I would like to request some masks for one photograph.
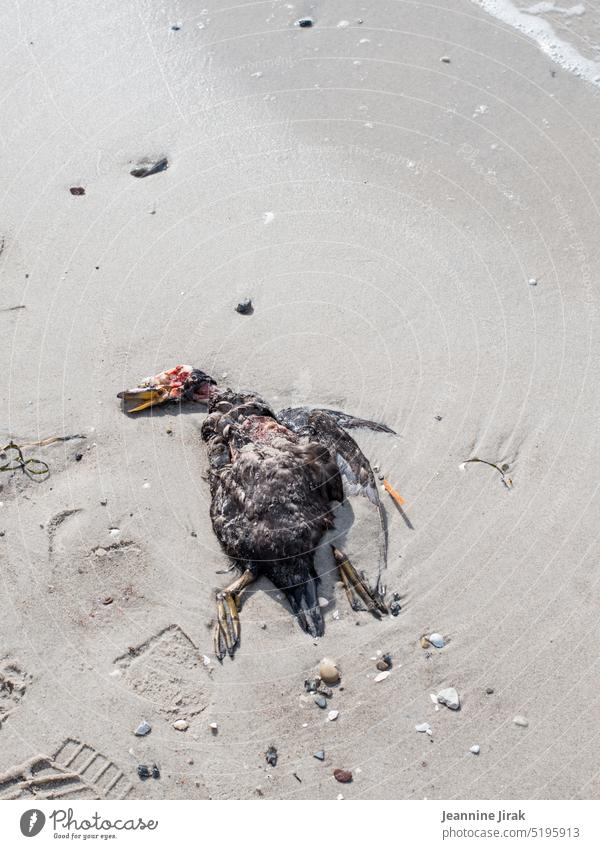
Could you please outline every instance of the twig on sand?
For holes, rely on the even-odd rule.
[[[488,461],[475,457],[467,460],[460,464],[459,469],[464,470],[467,463],[483,463],[495,469],[500,474],[502,482],[507,489],[511,489],[513,485],[512,479],[505,474],[509,468],[508,464],[504,464],[501,466],[489,461]]]
[[[35,447],[44,447],[59,442],[66,442],[75,439],[86,439],[87,437],[83,434],[70,434],[72,435],[60,436],[54,436],[33,442],[25,443],[21,445],[21,449],[29,449]]]

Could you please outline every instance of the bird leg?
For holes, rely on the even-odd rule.
[[[213,638],[214,650],[218,660],[222,661],[226,654],[233,656],[240,639],[240,625],[238,600],[244,589],[256,579],[256,575],[250,568],[246,568],[240,577],[226,588],[217,594],[217,622],[215,626]]]
[[[357,572],[344,553],[332,545],[332,550],[349,603],[353,610],[362,610],[361,601],[365,605],[367,610],[377,616],[389,613],[383,600],[377,593],[372,591],[364,579]]]

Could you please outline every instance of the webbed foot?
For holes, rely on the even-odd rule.
[[[217,622],[214,629],[213,638],[214,651],[219,661],[223,660],[227,653],[232,659],[239,644],[241,631],[239,613],[239,598],[244,589],[255,580],[256,576],[252,570],[246,569],[242,575],[228,587],[218,593],[216,598],[217,610]]]
[[[363,577],[361,577],[344,553],[332,545],[332,551],[339,570],[342,582],[349,602],[353,610],[363,610],[362,604],[364,604],[367,610],[379,618],[381,614],[387,614],[388,610],[381,596],[370,588]]]

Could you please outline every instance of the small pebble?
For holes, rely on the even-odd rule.
[[[313,20],[310,18],[301,18],[295,22],[295,26],[297,26],[301,28],[308,28],[313,26]]]
[[[523,727],[528,727],[529,723],[528,719],[524,716],[522,715],[518,715],[513,718],[513,723],[518,726]]]
[[[485,692],[486,692],[487,695],[490,695],[494,693],[494,688],[490,687],[487,687]]]
[[[209,728],[210,728],[212,733],[215,734],[217,734],[218,730],[218,725],[216,722],[212,722],[209,724]]]
[[[94,552],[97,557],[102,557],[106,556],[107,552],[105,548],[99,547]]]
[[[101,499],[100,501],[100,505],[102,506],[106,506],[107,504],[107,499]]]
[[[78,462],[82,460],[83,456],[81,453],[77,453],[75,456],[75,460]]]
[[[324,695],[318,695],[314,700],[315,703],[319,708],[324,709],[327,707],[327,701]]]
[[[328,714],[328,721],[334,721],[338,718],[339,714],[340,713],[336,710],[331,710]]]
[[[538,281],[537,280],[536,278],[531,278],[528,280],[528,284],[531,286],[537,286]]]
[[[426,723],[416,724],[415,726],[415,730],[420,733],[425,733],[429,735],[431,735],[432,731],[430,726],[429,723],[424,722]]]
[[[156,779],[160,778],[160,772],[158,766],[155,764],[153,764],[152,769],[152,778]]]
[[[460,707],[460,701],[459,696],[455,688],[450,687],[438,692],[437,697],[439,703],[444,705],[452,710],[458,710]]]
[[[139,724],[134,733],[137,736],[145,736],[150,733],[151,729],[151,725],[146,721],[144,721]]]
[[[319,597],[318,599],[318,603],[320,608],[324,608],[328,606],[329,605],[329,601],[323,597]]]
[[[105,605],[109,605],[113,603],[113,599],[111,596],[107,596],[102,599],[102,604]]]
[[[440,59],[440,61],[444,63],[449,64],[451,63],[451,59],[447,56],[442,56]]]
[[[327,698],[332,698],[333,694],[333,690],[331,688],[321,685],[318,690],[318,693],[326,697]]]
[[[400,597],[398,593],[394,593],[392,597],[392,601],[389,606],[390,613],[394,616],[398,616],[401,611]]]
[[[427,649],[430,647],[429,638],[425,635],[423,635],[420,639],[420,644],[422,648]]]
[[[336,769],[332,772],[336,780],[341,783],[348,783],[352,782],[353,778],[351,771],[340,769]]]
[[[335,661],[329,658],[324,658],[319,665],[319,673],[320,677],[325,683],[329,685],[338,683],[340,679],[340,673]]]
[[[139,764],[137,767],[137,773],[140,779],[143,781],[149,778],[151,773],[147,765],[143,764]]]
[[[80,186],[72,186],[69,190],[72,196],[81,196],[85,195],[85,188]]]
[[[472,745],[469,750],[471,754],[478,755],[480,752],[480,746],[478,745]]]
[[[374,682],[378,683],[385,680],[391,673],[390,671],[382,671],[377,674],[374,678]]]
[[[324,761],[325,757],[325,753],[323,750],[317,751],[319,752],[314,753],[313,757],[321,761]]]
[[[179,719],[172,723],[172,727],[176,730],[180,731],[184,731],[188,729],[189,723],[184,719]]]
[[[385,654],[376,662],[376,668],[381,671],[386,671],[392,668],[392,660],[390,654]]]
[[[239,314],[246,315],[253,313],[253,306],[250,298],[242,300],[244,301],[239,302],[235,309]]]
[[[274,746],[270,746],[267,751],[265,755],[266,760],[269,765],[273,767],[277,765],[278,755],[277,750]]]
[[[433,633],[428,636],[428,641],[435,647],[439,649],[445,647],[445,642],[444,638],[441,634],[437,633]]]
[[[321,682],[320,678],[317,677],[315,678],[305,680],[304,685],[306,692],[311,693],[315,693],[317,692]]]

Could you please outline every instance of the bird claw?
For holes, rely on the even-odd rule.
[[[388,610],[383,600],[377,593],[372,591],[364,579],[359,574],[344,554],[338,549],[332,546],[334,557],[338,566],[341,578],[350,605],[354,611],[362,609],[361,602],[365,605],[367,610],[379,618],[381,614],[387,614]]]
[[[227,590],[217,593],[217,621],[214,632],[213,639],[215,655],[221,662],[227,653],[232,658],[240,640],[240,623],[238,606],[234,593]]]

